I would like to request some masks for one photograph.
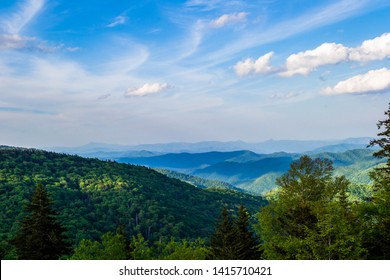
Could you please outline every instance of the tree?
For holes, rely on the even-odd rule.
[[[238,215],[235,221],[234,226],[236,227],[237,233],[236,239],[237,245],[236,258],[234,259],[241,260],[255,260],[260,258],[259,243],[257,238],[254,233],[249,229],[250,223],[250,216],[248,212],[243,205],[240,205],[238,209]]]
[[[77,260],[124,260],[129,258],[129,249],[125,238],[123,234],[119,233],[115,234],[108,232],[102,236],[102,242],[87,240],[82,240],[79,245],[75,250],[75,252],[70,259]]]
[[[366,232],[367,238],[366,246],[369,247],[369,257],[376,259],[389,259],[390,255],[390,103],[389,108],[384,114],[387,115],[387,119],[379,121],[377,125],[378,129],[382,129],[384,130],[378,133],[379,138],[371,141],[369,146],[379,145],[380,149],[374,153],[374,156],[383,158],[387,158],[387,162],[385,166],[376,168],[374,172],[371,173],[371,177],[373,181],[373,195],[371,201],[364,210],[362,216],[365,217]]]
[[[356,238],[355,227],[349,228],[347,218],[348,205],[346,200],[345,191],[349,183],[345,178],[341,177],[333,179],[332,174],[333,169],[332,162],[326,159],[312,159],[307,156],[303,156],[297,161],[292,163],[289,171],[276,180],[279,187],[278,197],[270,201],[269,205],[261,209],[258,215],[259,224],[258,229],[259,234],[264,242],[263,246],[264,250],[263,257],[270,259],[338,259],[359,258],[361,253],[360,248],[360,239]]]
[[[389,109],[383,114],[387,115],[387,119],[379,121],[377,125],[378,129],[383,129],[383,131],[377,134],[380,138],[372,140],[368,146],[369,147],[375,146],[377,145],[382,149],[380,149],[373,154],[374,156],[382,158],[384,157],[387,158],[387,163],[385,167],[378,169],[383,172],[382,173],[383,176],[387,177],[388,180],[390,176],[390,102],[389,104]]]
[[[249,230],[249,222],[250,216],[244,206],[240,205],[238,209],[238,216],[234,218],[232,216],[226,208],[222,209],[220,220],[216,228],[214,233],[211,237],[208,257],[211,259],[226,260],[247,260],[258,259],[260,258],[259,243],[253,232]]]
[[[193,241],[189,241],[185,239],[184,240],[176,241],[172,238],[167,242],[159,242],[156,244],[158,253],[158,259],[163,260],[203,260],[206,258],[205,241],[199,238]]]
[[[39,183],[36,188],[31,198],[31,202],[26,208],[28,215],[22,220],[19,231],[11,242],[16,248],[19,259],[28,259],[35,260],[40,259],[45,260],[58,259],[65,254],[69,253],[70,249],[69,245],[64,237],[65,229],[58,223],[57,218],[58,214],[51,208],[52,203],[45,189],[41,183]]]
[[[138,233],[137,235],[132,237],[130,245],[130,251],[131,259],[136,260],[151,260],[155,258],[155,255],[152,248],[149,246],[148,241],[141,235],[143,234]]]
[[[235,227],[233,226],[233,222],[232,215],[228,211],[226,207],[222,210],[219,222],[214,233],[211,237],[210,242],[210,248],[208,258],[212,259],[227,260],[231,260],[235,259],[236,255],[236,245],[235,247],[236,233],[237,233]]]

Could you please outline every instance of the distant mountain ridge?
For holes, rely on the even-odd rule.
[[[96,143],[92,143],[74,148],[56,148],[58,152],[77,154],[82,156],[146,166],[152,168],[159,168],[186,174],[182,175],[171,173],[170,175],[188,182],[199,182],[198,177],[216,182],[218,181],[226,183],[236,188],[256,194],[261,194],[275,187],[275,179],[280,176],[288,170],[292,161],[296,160],[303,154],[307,154],[313,157],[322,157],[331,159],[334,163],[336,175],[344,175],[354,183],[370,183],[369,173],[374,167],[383,161],[372,156],[372,149],[366,148],[372,138],[366,137],[336,140],[304,141],[298,140],[270,140],[259,143],[247,143],[242,141],[226,142],[220,142],[214,141],[194,143],[179,143],[151,144],[132,146],[109,145]],[[184,175],[196,177],[187,177]]]
[[[306,153],[314,150],[323,151],[335,151],[342,152],[350,149],[365,148],[373,138],[367,137],[361,137],[359,138],[351,138],[339,140],[269,140],[257,143],[251,143],[240,141],[221,142],[219,141],[208,141],[193,143],[178,142],[174,143],[147,144],[137,145],[118,145],[99,143],[94,142],[78,147],[59,147],[43,148],[46,150],[73,154],[77,154],[85,156],[96,156],[100,154],[104,154],[108,157],[110,153],[139,152],[145,152],[161,154],[162,153],[199,153],[215,151],[216,152],[228,152],[242,150],[246,150],[258,153],[266,154],[278,152],[297,153]]]
[[[129,157],[113,159],[119,162],[129,163],[147,166],[153,168],[162,168],[206,179],[225,182],[238,188],[257,194],[263,193],[275,187],[275,179],[287,171],[293,161],[298,159],[302,154],[296,153],[286,153],[282,152],[270,154],[258,154],[248,151],[237,151],[233,152],[213,152],[193,154],[187,153],[176,153],[145,157],[137,157],[133,158]],[[330,152],[310,153],[309,155],[314,158],[326,158],[331,160],[335,168],[335,175],[343,175],[355,183],[367,183],[370,181],[369,172],[376,166],[384,161],[373,156],[373,150],[367,149],[356,149],[336,153]]]

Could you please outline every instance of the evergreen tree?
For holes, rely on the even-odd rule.
[[[64,237],[65,230],[57,221],[57,213],[51,209],[52,202],[49,198],[45,189],[41,183],[39,183],[36,188],[32,196],[30,204],[26,208],[28,213],[21,223],[20,229],[13,240],[11,242],[16,248],[19,259],[43,260],[58,259],[63,255],[69,253],[69,246]]]
[[[235,221],[235,226],[237,231],[236,242],[237,240],[237,245],[236,258],[234,259],[241,260],[255,260],[260,258],[259,243],[253,232],[249,228],[250,223],[249,222],[250,218],[249,214],[243,205],[240,205],[238,209],[238,215]]]
[[[382,149],[380,149],[374,153],[374,156],[382,158],[387,158],[387,163],[385,167],[379,169],[378,171],[381,171],[382,176],[386,177],[389,181],[390,177],[390,102],[389,104],[389,108],[385,113],[386,116],[387,114],[387,119],[379,121],[377,125],[378,129],[383,129],[383,131],[382,131],[377,134],[380,138],[372,140],[368,146],[369,147],[375,146],[377,145]]]
[[[242,204],[238,209],[238,215],[234,218],[225,207],[222,211],[219,224],[218,224],[214,233],[211,238],[210,244],[209,255],[208,257],[212,259],[225,260],[246,260],[259,259],[260,257],[259,244],[253,232],[249,230],[249,223],[250,215]]]
[[[211,237],[210,242],[210,248],[208,254],[208,258],[212,259],[225,260],[232,260],[236,259],[237,255],[237,230],[233,223],[233,219],[231,215],[226,208],[223,208],[218,225],[217,226],[214,233]]]
[[[377,168],[371,174],[374,184],[374,193],[371,201],[364,210],[362,215],[365,219],[366,224],[366,245],[369,249],[369,257],[377,259],[390,259],[390,103],[389,108],[385,113],[387,119],[379,121],[377,125],[378,129],[382,129],[384,130],[378,133],[379,138],[371,141],[369,146],[379,145],[380,149],[374,153],[374,156],[387,158],[387,164],[383,167]]]

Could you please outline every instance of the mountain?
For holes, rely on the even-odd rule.
[[[237,151],[233,152],[214,152],[198,153],[194,154],[190,153],[181,153],[167,154],[155,156],[145,157],[135,157],[115,158],[116,161],[121,162],[130,163],[140,165],[145,165],[149,167],[156,168],[163,168],[177,170],[191,170],[200,168],[229,160],[230,161],[238,160],[241,157],[248,157],[248,154],[252,154],[255,159],[256,154],[246,151]]]
[[[121,225],[130,236],[140,233],[147,239],[151,241],[163,238],[186,238],[207,237],[213,229],[214,224],[223,206],[235,207],[242,203],[253,213],[266,203],[260,196],[254,196],[233,190],[216,188],[202,189],[176,179],[170,178],[149,168],[110,161],[105,161],[32,149],[25,149],[8,147],[0,149],[0,242],[1,248],[14,235],[18,228],[19,222],[24,216],[23,206],[28,200],[34,187],[40,182],[45,186],[54,202],[53,208],[60,213],[60,220],[68,232],[68,237],[74,246],[83,238],[96,240],[105,232],[114,231]]]
[[[342,146],[346,147],[351,144],[348,149],[352,148],[365,148],[372,138],[365,137],[359,138],[351,138],[339,140],[312,140],[308,141],[302,140],[269,140],[257,143],[249,143],[241,141],[222,142],[218,141],[207,141],[195,143],[186,143],[182,142],[154,144],[130,145],[117,145],[98,143],[93,142],[79,147],[61,147],[43,148],[46,150],[54,151],[63,153],[76,154],[84,156],[100,158],[99,154],[114,152],[122,152],[147,151],[160,154],[163,153],[202,153],[214,151],[223,152],[229,152],[233,151],[246,150],[258,153],[266,154],[278,152],[299,153],[308,152],[314,150],[323,149],[320,151],[336,151],[336,146],[342,152]],[[334,150],[327,150],[326,147],[327,147]]]
[[[275,187],[275,179],[287,171],[293,161],[298,159],[302,154],[281,153],[265,154],[258,154],[248,151],[237,151],[235,152],[216,152],[193,154],[186,153],[168,154],[143,158],[125,158],[115,159],[120,161],[167,169],[176,171],[210,180],[215,180],[225,182],[243,190],[257,194],[263,193]],[[345,176],[354,183],[360,183],[365,184],[370,182],[369,174],[372,168],[385,161],[372,156],[373,151],[369,149],[356,149],[336,153],[328,152],[310,153],[311,157],[327,158],[331,160],[335,168],[335,174]]]

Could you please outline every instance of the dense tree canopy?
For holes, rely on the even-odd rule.
[[[176,240],[187,238],[191,240],[199,237],[207,239],[213,229],[214,220],[218,217],[220,209],[225,206],[233,208],[243,203],[252,214],[266,201],[261,198],[231,190],[215,189],[204,190],[175,179],[171,179],[149,168],[100,160],[47,152],[38,150],[2,147],[0,153],[0,245],[2,258],[14,258],[13,248],[8,241],[14,238],[19,228],[19,222],[24,219],[23,205],[29,202],[30,195],[38,182],[42,182],[53,201],[52,209],[59,213],[58,219],[66,229],[65,235],[75,248],[83,239],[101,242],[103,234],[116,231],[121,225],[129,237],[141,234],[147,241],[152,243],[157,240],[169,240],[172,236]]]
[[[350,214],[350,206],[345,197],[345,193],[349,183],[344,177],[332,178],[332,163],[325,159],[312,159],[307,156],[303,156],[297,161],[292,163],[289,171],[276,181],[280,188],[277,199],[272,200],[269,205],[263,208],[258,215],[259,223],[258,231],[263,240],[264,257],[270,259],[359,259],[364,252],[361,248],[361,238],[357,235],[353,226],[354,219]]]

